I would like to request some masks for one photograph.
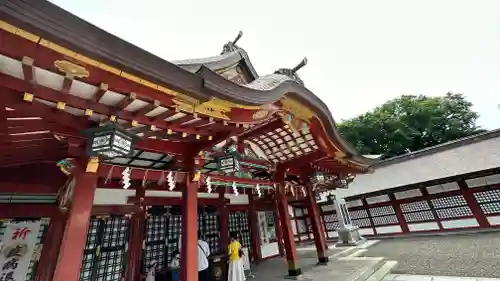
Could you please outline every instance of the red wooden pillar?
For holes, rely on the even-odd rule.
[[[322,228],[316,200],[311,184],[307,184],[306,187],[307,192],[306,201],[308,213],[310,220],[314,238],[318,256],[318,264],[326,264],[329,260],[325,250],[327,249],[325,236]]]
[[[252,254],[253,252],[253,258],[255,263],[260,263],[262,255],[261,254],[261,248],[260,233],[258,224],[257,211],[255,206],[255,202],[253,196],[253,188],[248,194],[249,203],[249,207],[248,212],[251,235],[251,236],[253,248]]]
[[[199,182],[195,181],[192,181],[193,174],[188,175],[186,187],[182,190],[182,228],[181,251],[180,281],[198,281],[197,248],[198,239],[197,234],[198,229],[197,220],[197,197]]]
[[[219,195],[219,202],[218,211],[219,215],[220,235],[221,235],[220,240],[220,249],[222,253],[226,253],[229,242],[229,226],[228,228],[229,213],[225,203],[225,188],[220,187],[218,191]]]
[[[274,198],[273,199],[273,212],[275,220],[275,226],[276,236],[278,241],[279,251],[280,256],[282,257],[285,255],[283,241],[283,234],[281,226],[279,213],[278,208],[278,200]]]
[[[42,250],[36,272],[35,281],[51,281],[54,273],[57,262],[58,256],[59,251],[64,232],[66,221],[67,215],[59,211],[56,215],[50,218],[50,223],[47,232],[46,232]]]
[[[280,184],[279,189],[280,197],[278,205],[279,214],[281,221],[280,221],[283,233],[284,242],[286,251],[286,256],[288,264],[288,272],[290,276],[297,276],[302,274],[301,270],[298,263],[299,262],[296,250],[296,247],[293,232],[291,225],[290,217],[288,211],[288,204],[285,192],[282,184]]]
[[[302,274],[302,271],[299,265],[299,261],[296,249],[296,246],[290,218],[287,199],[285,190],[284,179],[284,171],[282,167],[278,167],[278,168],[274,176],[274,180],[281,183],[278,186],[277,194],[278,196],[278,208],[281,226],[282,228],[284,241],[286,252],[286,256],[288,264],[288,272],[289,276],[298,276]]]
[[[473,195],[473,192],[471,188],[468,188],[466,181],[462,179],[458,181],[457,182],[467,203],[481,228],[489,228],[490,224]]]
[[[63,238],[61,242],[57,263],[53,279],[53,281],[59,281],[78,280],[82,263],[83,252],[85,247],[88,228],[98,177],[97,176],[98,160],[91,157],[86,165],[86,169],[79,171],[75,171],[75,184],[73,190],[73,196],[68,216]]]
[[[392,204],[394,210],[398,220],[403,233],[407,233],[411,232],[409,230],[408,224],[407,224],[400,206],[394,194],[393,193],[389,193],[388,195]]]
[[[370,225],[373,231],[374,235],[377,235],[376,225],[374,223],[370,210],[368,203],[365,198],[362,198],[361,201],[362,201],[363,209],[365,209],[368,215],[368,220],[369,218]]]
[[[438,223],[439,230],[444,230],[441,220],[438,215],[436,211],[436,210],[432,204],[429,194],[426,188],[427,187],[420,187],[420,190],[425,201],[427,201],[430,207],[430,210],[435,218],[437,225]]]
[[[292,206],[293,218],[294,223],[295,225],[296,233],[298,237],[298,241],[301,242],[301,231],[300,233],[298,222],[296,208]],[[292,232],[293,234],[293,229]],[[294,238],[295,240],[295,237]]]
[[[142,249],[144,238],[145,219],[145,215],[144,211],[139,211],[139,212],[132,214],[130,221],[130,234],[129,238],[128,259],[127,269],[126,271],[125,280],[128,281],[140,280],[141,272],[141,267]],[[140,199],[145,197],[145,189],[140,185],[136,185],[136,198]]]

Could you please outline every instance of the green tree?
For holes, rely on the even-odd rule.
[[[407,95],[389,101],[371,111],[352,119],[343,121],[339,126],[339,131],[348,142],[352,144],[363,154],[382,154],[384,158],[400,155],[474,134],[485,131],[476,126],[476,120],[479,115],[472,110],[472,103],[466,100],[462,94],[447,93],[444,97],[434,97]]]

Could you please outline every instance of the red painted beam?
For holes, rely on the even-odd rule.
[[[131,168],[131,174],[130,178],[133,180],[141,180],[146,179],[152,181],[158,181],[161,177],[165,177],[168,175],[168,171],[153,170],[149,170],[138,168]],[[111,178],[121,179],[122,175],[121,174],[125,168],[121,166],[115,166],[108,164],[100,163],[98,173],[99,177],[106,178],[110,177]],[[179,183],[185,182],[185,178],[187,173],[183,172],[175,172],[177,181]],[[111,168],[112,170],[110,174]]]
[[[116,114],[116,109],[94,101],[81,98],[77,96],[62,93],[53,89],[39,85],[36,87],[26,81],[18,79],[14,77],[3,74],[0,74],[0,84],[5,87],[22,93],[26,92],[34,94],[38,98],[56,103],[62,101],[71,107],[83,110],[90,109],[94,112],[106,116],[108,116]],[[171,129],[177,132],[185,132],[190,134],[209,135],[209,131],[192,129],[186,126],[180,126],[183,120],[188,121],[194,117],[191,115],[187,115],[179,120],[180,123],[171,122],[167,122],[161,119],[155,119],[145,116],[134,115],[133,112],[121,110],[120,113],[120,119],[131,121],[134,120],[142,124],[153,125],[159,128],[166,129]],[[130,100],[125,96],[124,101]]]
[[[4,218],[8,219],[12,218],[33,217],[50,217],[54,216],[58,214],[59,210],[58,206],[55,204],[0,204],[0,218]]]
[[[138,213],[142,212],[142,210],[139,206],[135,205],[94,205],[92,208],[92,215],[118,215],[131,214]]]
[[[214,175],[206,175],[206,177],[210,176],[211,180],[212,181],[233,182],[233,181],[239,183],[244,184],[255,185],[259,184],[272,186],[277,183],[275,182],[263,180],[259,180],[240,178],[228,176]]]
[[[172,205],[182,205],[182,197],[145,197],[143,201],[142,201],[134,196],[129,196],[127,200],[127,204],[138,204],[142,202],[143,205],[156,206],[161,205],[159,206]],[[198,198],[198,205],[206,205],[219,206],[222,202],[217,198]],[[229,204],[229,199],[226,199],[225,202]]]
[[[88,77],[81,80],[94,85],[98,85],[103,81],[110,85],[109,90],[121,93],[128,93],[133,92],[137,93],[137,97],[145,101],[151,101],[158,100],[162,106],[167,106],[172,105],[172,96],[158,90],[153,89],[134,82],[91,65],[85,65],[85,68],[92,74]],[[0,45],[0,52],[17,59],[20,60],[25,56],[29,56],[35,60],[37,66],[46,69],[57,72],[57,70],[52,62],[63,59],[65,60],[69,59],[54,51],[10,33],[0,29],[0,37],[7,43]],[[79,62],[77,64],[83,64]]]
[[[60,185],[50,184],[32,184],[13,182],[0,182],[0,193],[5,193],[28,194],[56,194],[60,187]]]

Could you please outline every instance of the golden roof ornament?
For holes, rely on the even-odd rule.
[[[66,74],[66,76],[80,78],[85,78],[89,77],[90,74],[88,70],[82,66],[73,63],[65,60],[58,60],[54,62],[54,66],[60,71]]]

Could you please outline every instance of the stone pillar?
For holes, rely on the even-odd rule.
[[[314,192],[313,193],[311,184],[307,184],[306,187],[307,194],[306,198],[306,202],[308,213],[311,223],[314,238],[318,256],[318,264],[327,264],[329,260],[325,250],[327,249],[326,243],[325,234],[321,225],[321,220],[320,215],[318,211],[316,199]]]
[[[89,158],[86,169],[79,171],[75,171],[75,181],[73,189],[73,195],[71,207],[69,211],[65,229],[59,252],[56,268],[54,274],[53,281],[59,281],[78,280],[82,263],[82,259],[86,241],[87,234],[91,213],[98,177],[97,178],[98,158]]]
[[[198,240],[197,233],[198,229],[197,220],[197,197],[199,182],[195,181],[192,181],[193,174],[188,174],[187,183],[182,192],[182,228],[181,253],[180,280],[187,281],[198,281],[198,269],[197,258],[198,252],[197,245]]]
[[[339,227],[337,230],[339,236],[339,240],[336,246],[350,246],[362,244],[366,241],[359,233],[359,229],[357,226],[353,226],[349,214],[346,204],[344,199],[337,196],[334,203],[339,223]]]

